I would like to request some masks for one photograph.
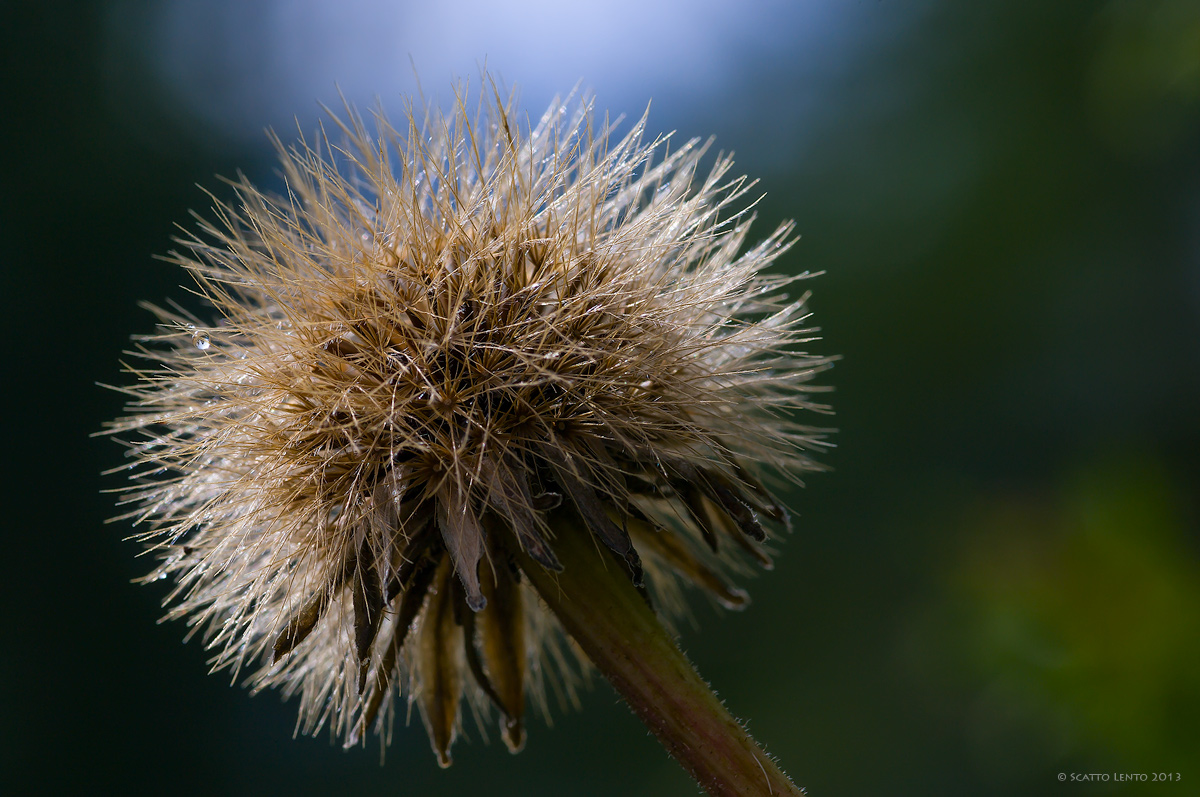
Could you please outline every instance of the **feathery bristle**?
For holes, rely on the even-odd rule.
[[[812,377],[831,361],[797,351],[812,338],[803,301],[786,298],[790,278],[763,272],[792,244],[790,222],[740,255],[753,216],[733,208],[752,184],[728,177],[732,161],[723,155],[701,173],[709,144],[692,140],[671,151],[666,138],[646,142],[644,117],[619,139],[612,124],[593,124],[591,104],[555,102],[533,129],[521,130],[515,109],[492,89],[492,101],[469,113],[465,90],[449,115],[428,110],[397,130],[380,116],[374,132],[349,108],[337,141],[326,135],[282,151],[287,196],[267,196],[245,181],[171,260],[189,271],[216,312],[211,325],[181,310],[157,309],[161,333],[141,340],[129,414],[109,428],[129,445],[134,483],[124,498],[145,542],[162,560],[148,579],[173,578],[169,614],[201,629],[217,669],[250,670],[249,683],[300,695],[300,730],[310,734],[325,725],[351,744],[373,729],[385,736],[402,690],[419,706],[440,762],[448,766],[465,695],[479,717],[495,706],[508,747],[521,749],[527,696],[545,694],[543,655],[564,664],[554,628],[510,552],[521,549],[543,568],[559,571],[555,534],[589,534],[616,556],[649,599],[670,611],[675,578],[699,586],[730,609],[746,605],[747,594],[728,583],[729,569],[747,557],[769,567],[768,528],[786,522],[784,511],[756,474],[791,475],[818,467],[803,453],[822,444],[822,432],[795,424],[794,410],[826,410],[810,399]]]

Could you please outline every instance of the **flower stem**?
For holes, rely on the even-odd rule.
[[[561,574],[550,572],[520,552],[521,568],[563,626],[666,749],[710,795],[718,796],[803,795],[732,715],[703,680],[629,580],[617,559],[577,528],[561,526],[552,546],[565,571]]]

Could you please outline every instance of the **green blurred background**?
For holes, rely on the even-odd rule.
[[[602,682],[585,695],[583,710],[533,724],[525,753],[512,757],[497,744],[459,743],[454,768],[439,772],[420,727],[399,733],[382,768],[375,747],[344,752],[326,737],[291,739],[296,708],[205,674],[207,655],[177,624],[156,625],[165,589],[128,583],[148,569],[122,525],[107,525],[119,448],[87,436],[120,411],[120,397],[94,385],[119,379],[117,361],[129,335],[151,327],[137,300],[187,299],[180,272],[151,258],[169,249],[173,225],[208,207],[198,183],[229,196],[215,177],[243,170],[263,186],[277,181],[262,126],[273,124],[287,141],[293,112],[309,130],[338,83],[360,103],[377,94],[396,115],[412,86],[409,52],[431,97],[448,98],[451,73],[475,79],[478,61],[523,88],[530,113],[582,78],[601,107],[638,114],[652,98],[651,131],[717,136],[765,191],[759,230],[793,217],[803,237],[781,268],[827,272],[810,284],[823,352],[844,356],[832,373],[838,447],[793,503],[800,516],[775,571],[748,584],[755,602],[744,614],[717,614],[701,600],[681,643],[731,707],[812,795],[1196,794],[1200,778],[1200,7],[1194,0],[682,3],[449,3],[275,3],[10,2],[3,5],[3,364],[4,437],[3,652],[0,656],[0,792],[36,793],[535,795],[689,795],[697,791]],[[1058,773],[1179,773],[1183,783],[1059,783]]]

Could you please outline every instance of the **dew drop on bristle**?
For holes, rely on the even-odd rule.
[[[211,345],[211,341],[210,337],[206,332],[199,330],[192,332],[191,338],[193,345],[198,349],[203,351],[209,349]]]

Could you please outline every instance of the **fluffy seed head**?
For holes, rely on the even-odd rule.
[[[675,579],[696,583],[729,608],[747,600],[726,578],[741,558],[769,566],[766,529],[786,519],[761,478],[816,468],[803,452],[821,443],[820,432],[796,424],[795,410],[815,408],[810,380],[829,360],[797,351],[810,337],[803,298],[787,299],[788,278],[763,273],[790,245],[790,223],[743,252],[752,217],[736,207],[750,186],[722,155],[702,173],[707,144],[644,140],[644,118],[619,138],[613,124],[594,122],[590,102],[556,103],[532,126],[493,90],[471,111],[464,90],[451,113],[411,112],[399,130],[378,114],[373,130],[350,109],[331,134],[281,151],[287,194],[270,197],[244,180],[172,260],[188,270],[214,311],[212,319],[158,307],[159,333],[141,339],[129,414],[110,426],[130,448],[134,483],[125,495],[146,544],[161,562],[148,579],[173,578],[169,617],[185,618],[215,653],[213,667],[248,673],[251,685],[300,695],[300,730],[311,733],[326,725],[351,744],[375,729],[386,739],[400,694],[417,704],[441,763],[448,764],[465,697],[478,720],[498,710],[503,738],[514,751],[522,745],[525,704],[569,684],[573,655],[515,563],[518,550],[538,567],[561,571],[553,543],[562,534],[592,535],[658,607],[676,606]]]

